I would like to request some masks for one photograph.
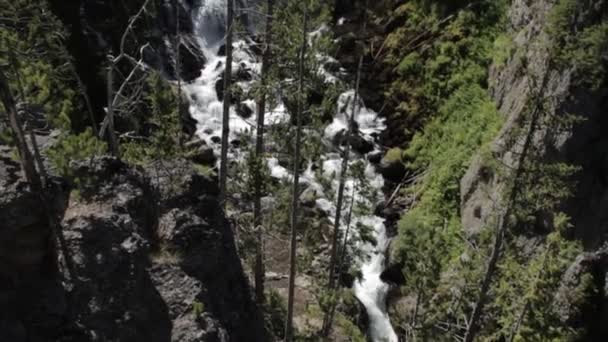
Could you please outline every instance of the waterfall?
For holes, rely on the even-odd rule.
[[[215,87],[223,76],[225,57],[218,55],[225,32],[225,0],[203,0],[193,14],[196,34],[207,61],[200,77],[190,84],[185,85],[184,89],[191,100],[190,111],[192,117],[197,120],[197,135],[218,152],[220,146],[222,111],[222,103]],[[352,226],[360,223],[372,228],[377,244],[362,243],[358,246],[368,257],[360,260],[362,278],[353,285],[354,292],[366,309],[370,323],[369,334],[373,341],[398,342],[387,313],[386,300],[389,285],[381,281],[380,275],[384,267],[388,240],[383,218],[371,214],[352,217]],[[385,129],[384,121],[361,103],[356,118],[362,138],[375,145],[375,152],[379,152],[379,147],[375,142],[375,137]],[[351,89],[340,96],[338,105],[339,111],[331,124],[326,127],[323,133],[329,151],[336,135],[342,133],[347,127],[349,107],[355,93]],[[232,107],[230,114],[230,140],[237,139],[244,133],[249,133],[256,128],[255,104],[253,100],[247,100],[242,103],[254,113],[250,118],[241,118]],[[317,207],[326,213],[329,221],[335,214],[335,204],[324,195],[321,183],[310,166],[302,175],[302,183],[315,190],[320,197],[316,201]],[[243,67],[253,73],[259,73],[261,66],[245,41],[238,41],[234,43],[233,71]],[[332,191],[337,191],[339,183],[337,179],[341,166],[341,158],[339,154],[328,152],[323,154],[319,162],[322,166],[325,178],[332,179]],[[365,163],[365,176],[379,196],[382,196],[383,179],[364,155],[353,154],[350,163],[361,161]],[[268,126],[289,121],[289,116],[283,104],[280,103],[266,114],[265,121]],[[292,177],[290,171],[279,165],[278,160],[270,157],[267,161],[272,177],[279,179],[288,179]],[[237,146],[230,149],[231,160],[242,160]],[[355,200],[366,202],[372,209],[375,204],[355,192]],[[346,193],[350,193],[355,185],[355,179],[348,179],[346,183]],[[249,89],[254,81],[242,81],[238,83],[245,91]],[[336,77],[326,73],[326,79],[330,81]]]

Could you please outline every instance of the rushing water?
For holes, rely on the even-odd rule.
[[[207,61],[200,77],[192,83],[184,87],[191,100],[190,113],[197,122],[197,135],[209,145],[218,150],[221,135],[222,103],[216,92],[216,83],[222,76],[226,57],[218,56],[218,50],[223,42],[225,31],[225,0],[204,0],[193,16],[197,37]],[[360,260],[362,279],[353,285],[356,296],[364,305],[369,317],[369,335],[375,341],[398,342],[387,313],[386,298],[389,286],[380,280],[380,275],[384,268],[388,240],[383,218],[371,214],[352,217],[351,225],[361,224],[373,228],[373,234],[377,242],[375,245],[361,242],[357,247],[366,253],[367,257]],[[330,147],[335,136],[347,129],[348,113],[355,92],[351,90],[341,95],[338,102],[338,112],[332,122],[323,131],[326,144]],[[383,120],[361,103],[356,116],[361,136],[378,147],[374,139],[385,127]],[[254,115],[246,119],[239,116],[233,107],[230,114],[230,139],[236,139],[244,133],[252,133],[256,123],[255,104],[252,100],[244,101],[244,105],[250,108]],[[319,196],[316,202],[318,208],[326,212],[329,220],[334,217],[336,209],[335,204],[327,199],[321,184],[310,166],[302,175],[302,183],[315,190]],[[259,73],[260,67],[259,63],[244,41],[239,41],[234,44],[234,52],[233,71],[243,67],[255,74]],[[337,191],[339,183],[336,176],[340,173],[341,159],[339,154],[328,152],[321,156],[320,164],[325,177],[332,179],[332,191]],[[351,162],[362,161],[365,165],[365,178],[380,197],[382,193],[383,179],[364,155],[353,154]],[[290,117],[281,103],[266,114],[265,120],[267,126],[288,121]],[[280,179],[291,179],[291,173],[279,164],[277,159],[270,157],[267,161],[272,177]],[[346,193],[350,195],[355,185],[355,179],[348,179],[346,183]],[[355,190],[355,199],[360,202],[366,202],[370,208],[375,204],[359,195]],[[231,157],[239,160],[239,148],[231,148]],[[252,86],[251,82],[239,82],[239,86],[245,90]],[[332,75],[326,74],[328,82],[336,78]]]

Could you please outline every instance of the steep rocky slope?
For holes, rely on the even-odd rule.
[[[63,214],[63,230],[69,259],[73,265],[72,274],[63,267],[59,270],[54,264],[56,252],[48,225],[37,196],[27,192],[27,187],[19,179],[19,167],[3,157],[1,167],[3,196],[0,214],[2,218],[2,258],[0,298],[0,340],[9,342],[41,341],[266,341],[262,317],[250,298],[250,291],[234,247],[234,238],[229,227],[214,224],[216,182],[198,175],[184,162],[173,162],[171,170],[166,172],[166,166],[158,165],[146,172],[132,168],[117,160],[107,158],[80,165],[75,171],[80,185],[72,194]]]
[[[556,2],[550,1],[528,1],[514,0],[509,11],[509,35],[513,37],[513,44],[508,58],[504,63],[492,65],[489,82],[492,95],[506,121],[499,135],[492,144],[492,153],[506,165],[514,167],[522,147],[521,143],[509,143],[509,136],[517,135],[530,101],[540,97],[545,99],[544,109],[548,117],[559,118],[576,115],[581,121],[563,130],[557,130],[541,124],[534,134],[533,144],[542,153],[537,157],[545,162],[560,162],[581,167],[570,181],[575,185],[573,197],[561,204],[562,210],[572,218],[573,238],[580,240],[589,252],[579,256],[565,274],[554,304],[565,324],[587,327],[591,338],[600,339],[608,333],[601,323],[608,319],[608,294],[606,290],[607,261],[605,249],[608,230],[608,217],[605,209],[608,204],[608,141],[605,132],[608,127],[604,110],[608,107],[608,93],[605,88],[592,89],[580,81],[582,76],[576,65],[565,67],[556,62],[555,47],[549,36],[551,11]],[[483,164],[480,157],[476,159],[461,182],[461,205],[462,225],[467,234],[476,234],[491,222],[496,200],[501,201],[501,193],[504,189],[504,174],[496,174]],[[572,296],[577,286],[581,284],[585,271],[593,276],[596,290],[591,306],[577,307]],[[580,13],[573,31],[579,31],[607,7],[605,1],[589,1]],[[551,221],[538,221],[534,230],[524,233],[531,239],[553,229]],[[538,83],[545,81],[539,92],[533,85]]]

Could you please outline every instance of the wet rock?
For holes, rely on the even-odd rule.
[[[597,328],[591,330],[597,332],[601,331],[608,332],[604,324],[608,318],[608,293],[604,287],[599,292],[594,288],[593,284],[604,284],[606,287],[606,280],[608,276],[608,247],[605,247],[595,252],[589,252],[579,255],[573,263],[567,270],[562,277],[559,288],[555,294],[555,299],[552,308],[562,322],[571,326],[594,326]],[[585,276],[591,277],[592,282],[585,282]]]
[[[374,150],[374,147],[373,142],[371,142],[364,138],[360,135],[352,135],[350,141],[353,150],[359,153],[360,154],[364,155]]]
[[[236,73],[235,73],[233,77],[235,82],[248,82],[253,80],[252,71],[243,63],[241,63]]]
[[[384,154],[380,151],[377,151],[367,154],[367,160],[371,163],[375,165],[379,164],[381,161]]]
[[[189,159],[196,163],[206,165],[212,165],[216,162],[217,158],[212,147],[208,146],[203,140],[195,140],[186,144],[186,148],[191,151],[188,155],[188,159]]]
[[[350,139],[350,143],[352,150],[360,154],[364,155],[374,150],[374,144],[363,137],[358,133],[351,135]],[[346,143],[345,138],[346,132],[343,130],[338,133],[333,137],[332,141],[335,146],[344,146]],[[354,130],[357,131],[357,129]]]
[[[390,265],[382,272],[380,276],[381,280],[385,282],[396,286],[400,286],[405,284],[405,277],[402,271],[403,264],[394,264]]]
[[[405,165],[400,161],[390,161],[382,160],[378,167],[379,171],[385,179],[391,182],[396,183],[400,183],[407,171]]]
[[[249,118],[253,115],[253,111],[249,106],[242,102],[240,102],[236,107],[236,114],[245,119],[247,119]]]
[[[223,44],[219,47],[217,54],[219,55],[217,56],[222,56],[222,57],[226,56],[226,46],[227,45]]]
[[[218,101],[223,101],[224,93],[224,79],[223,75],[218,78],[218,79],[215,84],[215,89],[217,96]],[[237,85],[233,83],[232,87],[233,91],[231,95],[231,104],[236,104],[240,102],[243,92],[243,90]]]

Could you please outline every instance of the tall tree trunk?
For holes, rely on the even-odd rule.
[[[177,80],[177,113],[179,121],[183,129],[185,126],[185,120],[182,114],[182,91],[181,68],[181,52],[180,54],[181,45],[180,10],[180,2],[177,0],[175,0],[175,14],[176,18],[175,37],[174,47],[175,55],[175,76]],[[179,137],[179,141],[180,147],[184,147],[184,142],[180,133]]]
[[[74,65],[72,60],[70,60],[69,64],[69,69],[72,74],[74,78],[77,82],[79,91],[84,99],[92,129],[95,136],[99,136],[99,131],[92,105],[88,94],[86,85],[83,82]]]
[[[480,286],[480,292],[469,320],[463,342],[472,342],[475,338],[478,332],[479,325],[492,280],[496,270],[504,240],[507,230],[510,225],[510,220],[521,186],[520,178],[524,175],[525,169],[525,164],[528,153],[532,145],[534,136],[541,118],[544,111],[544,100],[541,95],[548,82],[552,64],[550,62],[546,70],[542,81],[538,90],[538,96],[534,100],[535,102],[532,110],[530,123],[526,133],[522,150],[517,160],[512,183],[506,204],[505,212],[499,216],[496,234],[492,252],[486,268],[484,276]],[[532,89],[536,88],[536,84],[533,84]]]
[[[223,111],[222,124],[222,134],[221,149],[220,164],[219,187],[219,203],[221,212],[225,210],[227,194],[227,184],[228,162],[227,158],[229,141],[229,126],[230,112],[232,93],[231,87],[232,85],[232,71],[233,49],[232,45],[233,37],[234,0],[227,0],[226,54],[226,58],[224,78]]]
[[[47,173],[40,153],[36,137],[30,125],[28,125],[27,120],[25,126],[31,142],[34,152],[33,156],[40,176],[41,176],[41,184],[43,188],[46,186]],[[13,49],[9,47],[9,56],[14,75],[17,82],[20,100],[23,106],[22,112],[26,114],[28,113],[28,109],[26,105],[26,101],[27,101],[23,84],[21,79],[21,75],[19,70],[20,66],[19,60],[15,57]]]
[[[354,184],[351,194],[351,200],[348,215],[347,214],[346,230],[344,236],[342,245],[340,249],[340,257],[338,258],[337,267],[339,270],[343,266],[346,256],[348,240],[350,232],[352,221],[352,217],[355,201],[355,196],[356,192],[357,184]]]
[[[113,82],[114,62],[110,59],[107,74],[107,116],[108,126],[107,130],[109,146],[110,146],[110,150],[113,156],[119,158],[120,156],[119,148],[115,130],[114,121],[114,97]],[[103,130],[99,132],[102,134]]]
[[[261,199],[262,195],[263,177],[261,170],[264,162],[264,140],[266,100],[266,92],[268,72],[271,55],[273,8],[274,10],[274,0],[267,0],[265,36],[264,42],[265,46],[262,60],[261,75],[261,83],[262,91],[258,100],[257,107],[256,151],[255,159],[254,182],[255,191],[254,202],[254,225],[256,233],[256,251],[254,271],[255,285],[255,293],[257,304],[263,304],[264,300],[264,282],[265,272],[263,254],[264,231],[262,227]]]
[[[304,93],[304,63],[307,49],[308,13],[308,6],[305,2],[303,22],[301,49],[299,58],[298,77],[298,103],[296,123],[296,134],[295,149],[293,163],[293,172],[294,176],[293,181],[291,211],[291,230],[290,253],[290,266],[289,275],[288,298],[287,317],[285,331],[285,341],[289,342],[293,341],[293,319],[294,297],[296,269],[296,259],[298,214],[300,163],[301,137],[304,100],[303,91]]]
[[[36,170],[32,155],[27,145],[27,143],[18,114],[15,102],[10,90],[8,82],[2,70],[0,68],[0,99],[2,102],[8,115],[11,128],[14,134],[22,166],[27,180],[35,190],[40,190],[42,188],[39,176]]]
[[[334,231],[332,242],[330,263],[329,267],[328,290],[332,293],[336,286],[336,269],[338,249],[338,243],[340,235],[340,225],[345,188],[348,170],[348,164],[350,157],[351,143],[351,139],[356,122],[355,119],[357,112],[357,107],[359,99],[359,91],[361,72],[363,61],[363,54],[359,59],[351,114],[348,120],[348,125],[347,132],[345,137],[346,145],[344,149],[339,184],[337,201],[333,227]],[[325,314],[322,332],[324,336],[328,336],[332,326],[334,308],[332,303],[330,310]]]

